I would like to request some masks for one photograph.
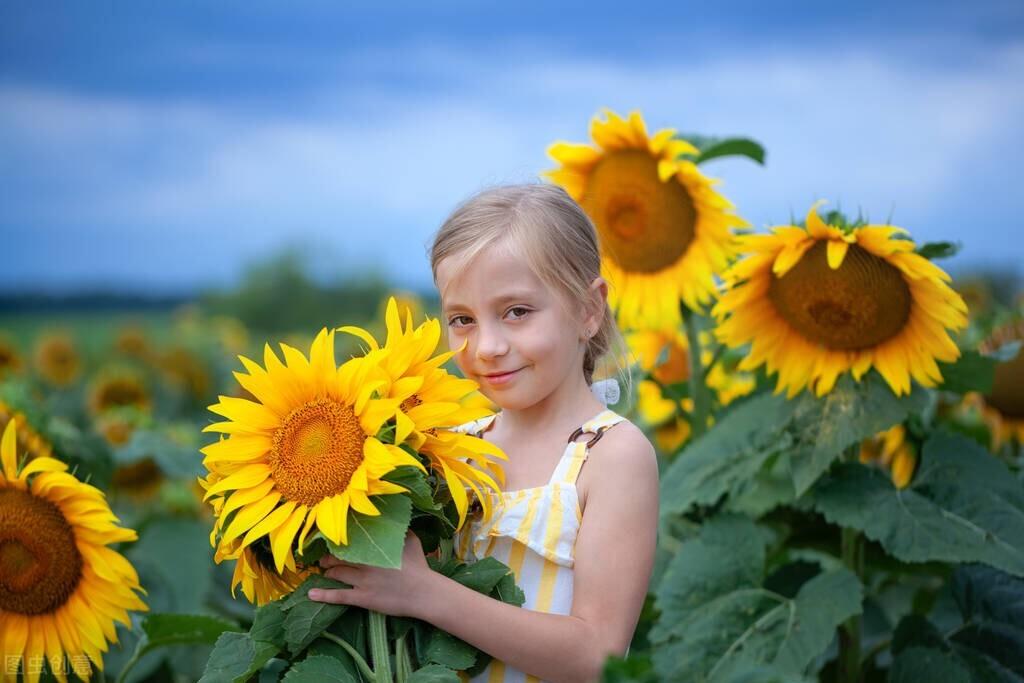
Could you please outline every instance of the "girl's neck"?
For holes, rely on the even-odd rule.
[[[581,373],[570,381],[564,382],[551,393],[540,401],[526,408],[516,410],[503,409],[499,420],[501,432],[535,434],[553,430],[569,430],[567,434],[587,420],[597,414],[605,407],[595,396]]]

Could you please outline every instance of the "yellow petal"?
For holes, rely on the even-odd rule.
[[[829,267],[833,270],[838,269],[841,265],[847,252],[849,244],[845,241],[831,240],[827,242],[827,258]]]

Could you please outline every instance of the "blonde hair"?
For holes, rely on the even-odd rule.
[[[589,291],[590,285],[601,273],[601,261],[596,230],[580,206],[561,188],[543,183],[491,187],[476,194],[460,204],[445,221],[437,232],[430,250],[430,261],[436,284],[438,263],[447,258],[457,258],[458,272],[486,247],[501,242],[508,243],[524,258],[535,273],[549,288],[562,294],[566,302],[588,301],[592,296]],[[615,359],[624,356],[625,343],[605,300],[597,332],[588,340],[583,363],[584,378],[590,385],[599,362],[611,351],[615,369],[628,386],[630,377]]]

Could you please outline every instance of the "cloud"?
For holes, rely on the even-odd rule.
[[[588,119],[602,106],[643,110],[652,129],[667,126],[700,133],[750,135],[768,147],[768,167],[730,160],[710,162],[707,173],[725,179],[721,189],[756,227],[786,221],[821,196],[882,221],[891,213],[919,239],[980,241],[971,258],[1021,259],[1003,246],[984,246],[985,220],[1016,211],[1013,196],[986,196],[980,214],[975,194],[962,192],[966,178],[1001,177],[1015,173],[1006,148],[1024,141],[1016,122],[1024,118],[1024,95],[1017,86],[1024,71],[1024,44],[1011,44],[960,65],[931,66],[914,60],[886,60],[869,51],[776,51],[710,58],[623,64],[518,47],[518,62],[429,46],[405,55],[428,88],[385,78],[326,82],[271,109],[246,101],[108,95],[9,85],[0,88],[0,181],[6,187],[0,231],[17,235],[14,264],[0,275],[0,287],[35,281],[111,280],[171,287],[230,279],[243,262],[296,239],[336,251],[347,268],[374,259],[405,284],[429,284],[423,244],[455,203],[485,184],[529,181],[550,164],[543,151],[554,139],[585,140]],[[73,234],[113,258],[85,259],[80,251],[47,247]],[[142,256],[156,252],[177,255],[178,266],[155,273]],[[976,215],[982,222],[967,236],[949,216]]]

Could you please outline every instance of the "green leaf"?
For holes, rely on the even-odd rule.
[[[504,564],[492,557],[485,557],[475,562],[460,565],[450,574],[450,578],[478,592],[489,594],[505,576],[510,574],[511,570]]]
[[[894,659],[890,680],[947,680],[946,673],[930,678],[926,677],[944,668],[949,670],[950,680],[989,681],[996,683],[1020,683],[1024,678],[1024,581],[984,565],[969,565],[958,569],[952,580],[952,591],[964,621],[945,636],[925,618],[914,614],[904,617],[897,626],[892,647]]]
[[[348,584],[334,580],[320,574],[312,574],[303,581],[291,594],[277,602],[281,610],[287,611],[296,606],[308,601],[308,592],[312,589],[328,589],[351,588]]]
[[[1002,462],[965,437],[940,432],[932,436],[924,445],[918,470],[908,488],[901,490],[895,488],[885,474],[859,464],[843,464],[815,488],[810,497],[810,504],[831,523],[863,531],[867,537],[880,543],[889,554],[904,562],[983,562],[1018,576],[1024,576],[1024,489]]]
[[[762,145],[751,139],[738,137],[734,138],[719,138],[692,134],[688,135],[684,134],[675,136],[689,142],[699,149],[700,154],[694,159],[694,163],[701,163],[717,157],[738,155],[747,157],[759,164],[764,165],[765,151]]]
[[[941,388],[945,390],[960,394],[976,391],[985,394],[991,391],[994,378],[997,359],[983,355],[976,351],[964,351],[958,360],[952,363],[939,362],[939,368],[943,378]]]
[[[282,679],[283,683],[359,683],[359,679],[355,678],[347,671],[342,662],[332,657],[323,655],[312,655],[291,667]]]
[[[727,156],[744,156],[761,165],[765,163],[765,151],[762,145],[753,140],[745,138],[730,138],[716,143],[702,150],[695,163],[700,164],[715,158]]]
[[[142,634],[137,641],[132,657],[125,666],[121,676],[126,675],[143,656],[154,650],[164,647],[179,645],[213,645],[223,633],[241,631],[236,624],[216,617],[200,615],[166,614],[151,614],[143,618],[141,625]]]
[[[649,656],[647,653],[640,655],[632,655],[625,658],[615,656],[611,656],[606,659],[602,672],[601,683],[657,683],[658,679]]]
[[[825,570],[804,584],[793,600],[763,587],[766,550],[771,535],[748,519],[736,516],[724,516],[711,519],[694,538],[687,541],[673,560],[656,590],[656,601],[662,617],[649,633],[654,667],[662,680],[704,680],[721,682],[739,680],[773,680],[784,674],[784,680],[799,676],[830,644],[838,624],[861,611],[862,589],[857,577],[845,569]],[[763,678],[758,667],[770,664],[772,678]]]
[[[969,671],[964,668],[953,653],[918,647],[911,647],[895,658],[889,674],[889,683],[919,683],[923,681],[943,681],[943,683],[973,683]]]
[[[126,556],[139,571],[142,583],[151,592],[147,602],[152,610],[159,612],[196,613],[205,611],[205,599],[213,584],[212,551],[209,541],[209,525],[197,520],[170,518],[159,518],[148,524],[141,530],[139,540],[127,550]]]
[[[254,620],[249,632],[250,637],[258,641],[270,642],[282,649],[285,644],[284,625],[285,613],[281,608],[280,602],[276,601],[267,604],[257,609],[255,615]]]
[[[452,669],[463,670],[472,667],[476,660],[477,649],[452,635],[444,631],[434,629],[424,651],[423,661],[443,665]]]
[[[959,243],[947,242],[944,241],[940,242],[933,242],[925,243],[916,249],[916,253],[930,260],[937,260],[951,257],[956,255],[962,247]]]
[[[430,664],[413,672],[408,679],[409,683],[459,683],[461,680],[456,672],[443,666],[435,664]]]
[[[713,505],[724,495],[737,498],[737,510],[765,510],[799,497],[826,471],[845,448],[900,422],[910,413],[922,410],[926,401],[926,392],[919,390],[898,399],[876,374],[872,373],[858,383],[848,376],[842,377],[830,393],[820,399],[806,391],[791,401],[780,395],[762,394],[746,401],[726,414],[711,431],[685,448],[668,467],[661,477],[662,517],[682,514],[695,505]]]
[[[842,377],[830,393],[819,399],[806,392],[797,400],[792,427],[798,447],[783,454],[788,460],[796,495],[800,496],[810,488],[830,466],[845,448],[901,422],[910,414],[923,410],[927,402],[927,391],[917,388],[908,396],[896,397],[877,373],[871,373],[858,383],[848,376]]]
[[[284,621],[284,633],[285,641],[289,650],[293,654],[297,654],[303,650],[311,643],[340,616],[345,612],[348,606],[307,600],[292,606],[286,613]]]
[[[405,539],[411,517],[412,505],[409,497],[401,494],[371,496],[371,500],[381,513],[379,516],[370,516],[352,511],[348,519],[348,545],[336,545],[328,540],[328,546],[334,556],[350,562],[394,569],[400,568]]]
[[[714,504],[725,494],[738,489],[758,472],[770,456],[791,445],[792,438],[785,433],[785,426],[793,416],[793,405],[781,396],[763,394],[747,401],[730,412],[708,433],[693,442],[680,453],[661,476],[660,495],[662,517],[682,514],[693,506]]]
[[[421,510],[430,511],[438,509],[439,505],[435,501],[429,484],[426,479],[426,475],[419,469],[410,465],[402,465],[389,472],[382,477],[383,480],[399,485],[407,489],[413,506]]]
[[[218,638],[203,675],[199,683],[242,683],[259,670],[278,653],[279,649],[271,643],[260,641],[255,641],[245,633],[226,632]]]

